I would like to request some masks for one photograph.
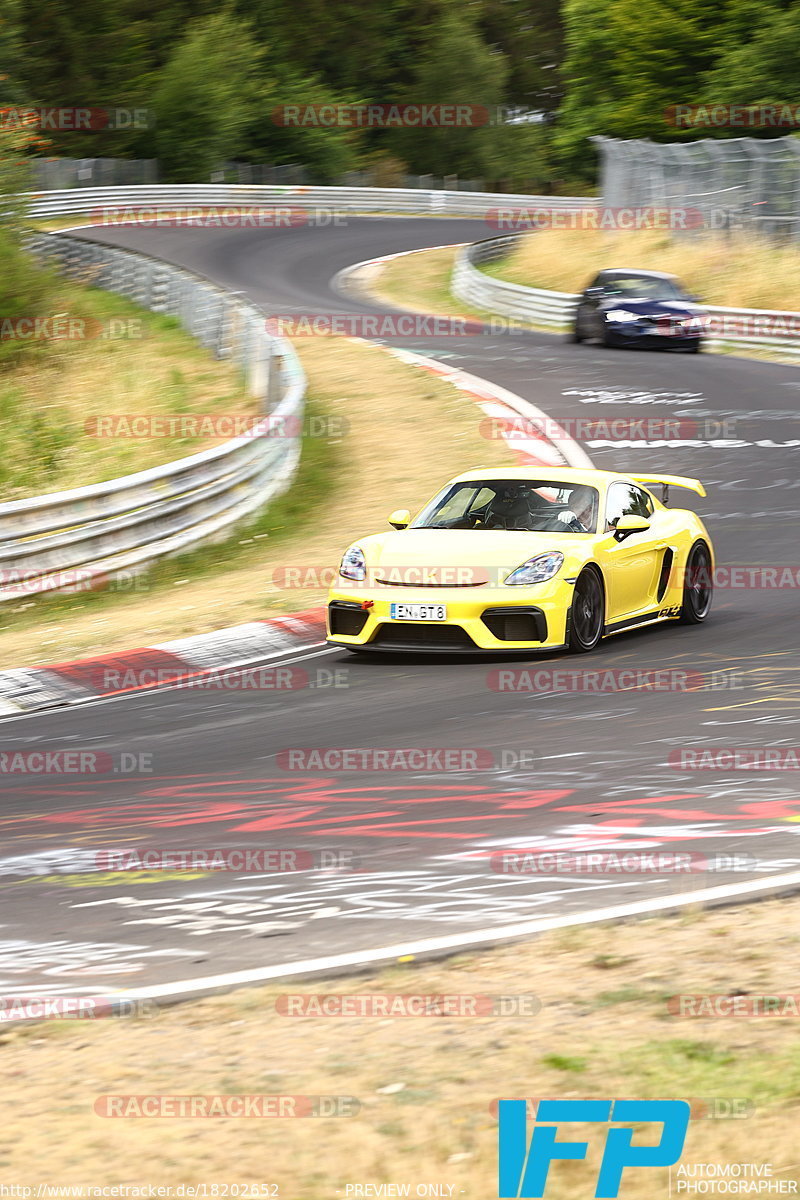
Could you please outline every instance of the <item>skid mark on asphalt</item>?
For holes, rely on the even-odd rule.
[[[16,939],[0,940],[0,989],[9,990],[19,985],[19,977],[39,973],[46,978],[68,976],[72,979],[88,976],[116,977],[137,974],[144,970],[151,961],[195,957],[192,951],[176,949],[154,949],[143,945],[113,942],[79,942],[60,939],[44,942]]]
[[[519,920],[559,901],[572,892],[602,891],[620,886],[620,881],[588,881],[571,878],[536,880],[543,888],[532,892],[530,879],[501,876],[486,878],[476,874],[458,874],[417,871],[365,874],[357,878],[309,879],[303,887],[278,891],[279,884],[227,889],[224,900],[206,892],[202,898],[173,897],[149,898],[126,896],[72,905],[76,908],[116,905],[131,914],[123,919],[122,925],[166,925],[177,931],[199,936],[223,932],[242,931],[254,936],[271,932],[289,932],[307,921],[321,918],[385,920],[432,920],[446,923],[480,919]]]

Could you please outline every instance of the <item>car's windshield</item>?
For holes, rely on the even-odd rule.
[[[599,496],[596,488],[582,484],[558,482],[545,479],[494,479],[486,480],[462,481],[451,485],[435,497],[412,524],[412,528],[471,529],[568,533],[590,533],[596,530]]]
[[[626,299],[643,299],[664,300],[687,299],[686,295],[673,280],[643,275],[644,276],[623,276],[607,278],[603,284],[603,290],[604,296]]]

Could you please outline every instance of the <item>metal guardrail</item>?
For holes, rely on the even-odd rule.
[[[579,295],[523,286],[496,278],[479,269],[480,264],[501,260],[514,249],[522,235],[517,234],[486,240],[463,248],[457,255],[451,281],[451,289],[455,297],[475,307],[557,332],[568,332],[572,327]],[[783,310],[744,309],[703,305],[704,311],[709,314],[709,331],[705,340],[709,347],[721,349],[750,346],[789,356],[800,356],[800,313]]]
[[[28,195],[30,216],[41,218],[96,212],[97,224],[102,224],[103,209],[167,209],[217,207],[237,205],[282,205],[332,208],[338,211],[407,213],[417,215],[487,216],[500,209],[517,210],[540,204],[555,209],[572,209],[593,206],[597,199],[577,197],[540,197],[460,191],[386,188],[256,185],[197,184],[193,185],[165,185],[72,189]]]
[[[525,287],[495,278],[478,269],[479,264],[496,261],[511,253],[519,243],[520,235],[508,235],[465,246],[457,255],[452,278],[451,287],[456,298],[477,307],[522,321],[560,331],[568,329],[574,314],[578,296],[572,294]]]
[[[31,238],[31,248],[38,257],[56,262],[67,273],[123,295],[152,310],[177,316],[188,331],[218,357],[232,359],[245,371],[248,389],[269,417],[268,429],[286,436],[243,436],[174,462],[100,484],[0,504],[0,603],[33,593],[66,590],[141,571],[156,559],[226,537],[233,525],[249,517],[288,486],[298,463],[306,378],[291,344],[266,332],[264,312],[201,277],[144,255],[62,235],[46,234]]]

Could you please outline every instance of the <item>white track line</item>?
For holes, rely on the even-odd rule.
[[[284,978],[311,975],[350,968],[356,970],[385,963],[410,960],[425,955],[489,946],[551,930],[654,914],[719,900],[732,900],[761,895],[779,889],[800,888],[800,870],[764,880],[699,889],[693,892],[656,899],[635,901],[598,910],[594,912],[534,919],[510,925],[395,944],[374,949],[328,956],[242,971],[185,980],[109,994],[133,1000],[177,1001],[243,986],[261,984]]]

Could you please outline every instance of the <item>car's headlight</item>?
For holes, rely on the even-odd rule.
[[[608,311],[605,318],[610,321],[629,322],[639,321],[640,314],[635,313],[622,309]]]
[[[548,580],[556,574],[563,564],[564,556],[561,552],[553,551],[538,555],[528,560],[512,572],[503,582],[508,585],[516,586],[537,584]]]
[[[344,553],[339,570],[339,574],[344,577],[353,580],[363,580],[366,576],[366,563],[364,555],[359,546],[352,546]]]

